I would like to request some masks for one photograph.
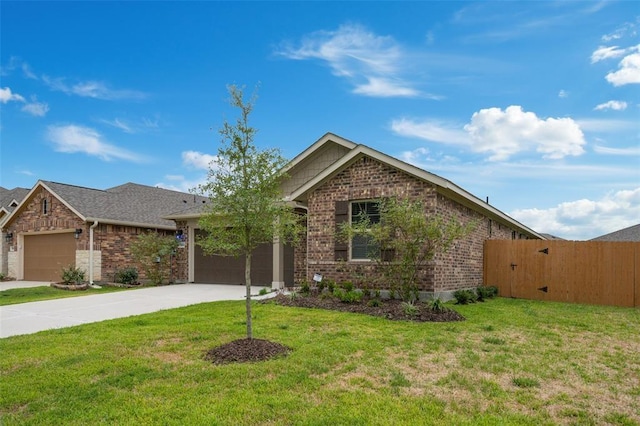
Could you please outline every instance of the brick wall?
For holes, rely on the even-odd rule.
[[[366,275],[374,273],[374,267],[370,262],[336,261],[334,253],[335,243],[335,201],[367,200],[395,196],[423,200],[427,210],[435,210],[437,195],[435,187],[429,183],[415,178],[367,157],[363,157],[312,192],[308,200],[308,264],[306,279],[311,281],[314,273],[321,273],[323,277],[338,281],[347,281],[360,282],[368,286]]]
[[[439,194],[434,185],[392,168],[365,156],[308,195],[308,255],[305,267],[305,279],[311,281],[314,273],[321,273],[324,277],[337,281],[351,281],[360,286],[372,287],[371,275],[375,273],[375,266],[371,262],[353,261],[336,261],[334,256],[335,240],[335,201],[347,201],[366,200],[394,196],[423,201],[427,215],[437,213],[447,219],[456,219],[465,224],[471,222],[475,223],[475,228],[466,238],[455,243],[448,253],[439,255],[420,272],[420,290],[429,293],[451,292],[457,289],[474,287],[482,284],[483,264],[483,243],[485,239],[511,239],[513,230],[505,224],[492,220],[473,210]]]
[[[13,276],[18,276],[18,265],[17,234],[22,233],[34,233],[73,229],[82,229],[82,233],[76,241],[76,266],[84,269],[88,274],[88,255],[91,223],[85,223],[72,211],[56,198],[43,188],[39,188],[28,203],[7,229],[7,232],[13,232],[14,236],[12,243],[8,245],[8,273]],[[94,281],[112,281],[115,273],[119,269],[132,266],[138,268],[141,279],[145,279],[144,272],[140,266],[133,261],[130,250],[130,245],[142,232],[147,232],[146,228],[105,224],[99,224],[94,230]],[[43,214],[43,200],[47,200],[47,214]],[[174,231],[165,231],[161,230],[160,233],[166,235],[174,235]]]
[[[102,281],[113,281],[116,272],[127,267],[136,267],[139,273],[139,279],[143,281],[147,279],[143,267],[133,259],[130,248],[132,243],[137,239],[139,235],[150,231],[147,228],[143,228],[128,226],[105,224],[99,224],[94,230],[94,247],[98,248],[102,253]],[[173,236],[176,231],[154,230],[150,230],[153,232],[158,232],[160,235]],[[174,263],[175,269],[175,259],[173,259]]]

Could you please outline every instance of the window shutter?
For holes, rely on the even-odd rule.
[[[334,253],[334,259],[337,261],[344,260],[348,260],[348,241],[343,241],[337,238],[338,233],[340,228],[340,224],[348,222],[349,218],[349,201],[335,201],[335,231],[336,237],[334,238],[335,242]]]

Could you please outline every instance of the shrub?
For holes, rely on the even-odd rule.
[[[344,281],[341,286],[346,292],[350,292],[354,290],[354,284],[350,281]]]
[[[300,292],[308,295],[310,292],[311,291],[309,283],[306,280],[301,283]]]
[[[344,303],[352,303],[359,302],[362,298],[362,293],[355,290],[347,291],[341,288],[335,288],[333,292],[334,296]]]
[[[413,303],[409,302],[403,302],[402,305],[403,310],[406,315],[411,316],[417,316],[419,312],[419,308]]]
[[[335,281],[328,279],[326,283],[326,286],[329,292],[332,293],[333,293],[336,285]]]
[[[129,267],[121,270],[117,270],[114,276],[114,282],[129,285],[136,284],[138,280],[139,275],[137,269],[134,267]]]
[[[320,293],[322,293],[325,287],[325,283],[322,281],[320,281],[316,283],[317,288]]]
[[[373,298],[368,301],[367,304],[370,307],[378,307],[382,306],[382,301],[378,298]]]
[[[453,293],[454,298],[456,299],[456,303],[461,305],[465,305],[469,303],[473,303],[477,301],[477,296],[475,292],[471,290],[466,289],[464,290],[458,290]]]
[[[265,295],[269,293],[269,290],[267,288],[263,288],[259,291],[259,295]]]
[[[494,286],[480,286],[476,288],[477,299],[478,301],[482,301],[493,298],[497,295],[498,291],[498,288]]]
[[[85,272],[79,268],[72,266],[67,267],[69,268],[62,268],[62,282],[67,285],[79,284],[85,281]]]
[[[437,312],[442,312],[446,310],[447,309],[444,304],[444,303],[441,299],[437,298],[434,298],[428,302],[428,305],[431,310]]]

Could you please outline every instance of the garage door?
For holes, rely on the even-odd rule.
[[[244,279],[245,257],[210,256],[205,254],[200,246],[196,243],[195,247],[194,272],[194,281],[198,283],[233,284],[244,284]],[[271,285],[272,279],[272,244],[265,244],[260,246],[253,252],[252,259],[252,267],[251,276],[252,284],[259,285]],[[197,235],[201,235],[201,231],[196,231]]]
[[[59,234],[31,235],[24,235],[24,279],[32,281],[60,281],[61,277],[62,269],[71,266],[75,266],[76,241],[73,233],[63,233]]]

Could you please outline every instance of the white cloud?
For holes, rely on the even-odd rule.
[[[165,179],[171,183],[158,182],[155,186],[166,189],[178,191],[183,192],[190,192],[197,189],[201,185],[206,184],[206,176],[203,175],[200,179],[190,180],[181,175],[166,175]]]
[[[520,106],[509,106],[503,111],[499,108],[493,108],[483,109],[473,114],[470,123],[463,127],[469,133],[473,141],[473,149],[480,152],[492,153],[490,160],[503,160],[519,152],[534,148],[538,152],[542,153],[544,158],[557,159],[570,155],[575,156],[585,153],[583,147],[585,143],[584,136],[579,126],[570,118],[553,118],[541,119],[531,112],[524,112]]]
[[[419,95],[419,91],[416,90],[404,85],[400,82],[395,82],[384,78],[368,77],[368,83],[357,86],[353,91],[354,93],[373,97],[414,97]]]
[[[391,129],[397,134],[406,137],[418,138],[441,143],[459,145],[468,145],[470,140],[468,134],[464,132],[461,125],[434,120],[430,120],[419,122],[409,119],[403,118],[394,120],[391,122]]]
[[[317,31],[305,37],[301,42],[299,47],[286,46],[276,53],[290,59],[301,60],[318,59],[327,63],[331,69],[334,75],[349,79],[355,87],[353,93],[376,97],[412,97],[419,96],[420,92],[398,77],[402,74],[401,66],[405,60],[405,55],[400,45],[391,36],[379,36],[369,31],[362,26],[353,24],[344,24],[334,31]]]
[[[217,157],[209,154],[202,153],[195,151],[186,151],[182,153],[182,160],[184,165],[188,167],[191,166],[195,167],[197,169],[208,170],[211,165],[217,160]]]
[[[593,109],[596,110],[607,110],[609,109],[619,111],[625,110],[627,107],[627,103],[623,101],[611,100],[609,101],[598,105]]]
[[[596,153],[608,155],[633,156],[640,156],[640,146],[631,147],[627,148],[614,148],[597,145],[593,147]]]
[[[20,95],[15,93],[12,93],[11,89],[8,87],[4,87],[6,88],[0,88],[0,102],[4,104],[5,104],[11,101],[24,102],[25,102],[25,98]]]
[[[618,71],[608,73],[605,78],[609,82],[615,86],[620,86],[628,84],[636,84],[640,83],[640,53],[633,53],[623,58],[620,62]],[[638,45],[635,49],[638,50]]]
[[[617,46],[601,46],[592,53],[591,58],[591,62],[594,63],[608,59],[617,58],[624,56],[627,52],[627,49],[622,49]]]
[[[54,145],[54,149],[59,152],[68,153],[82,153],[99,158],[106,161],[110,161],[116,159],[137,162],[143,162],[144,158],[136,154],[108,143],[103,138],[95,129],[76,125],[53,125],[48,127],[47,132],[47,137]]]
[[[43,102],[38,102],[34,95],[31,102],[25,105],[20,109],[23,111],[35,116],[41,117],[46,115],[49,110],[48,104]]]
[[[473,151],[490,154],[489,160],[494,161],[504,160],[517,153],[533,150],[543,154],[543,158],[558,159],[571,155],[576,156],[584,153],[583,145],[586,143],[582,132],[578,124],[570,118],[553,118],[541,119],[531,112],[524,112],[520,106],[509,106],[504,111],[499,108],[483,109],[473,114],[469,123],[461,127],[441,122],[429,121],[418,122],[407,119],[395,119],[390,126],[399,135],[418,138],[448,144],[466,146]]]
[[[569,96],[569,92],[565,90],[560,90],[558,94],[558,97],[561,98],[568,98]]]
[[[640,216],[640,187],[630,190],[622,190],[608,194],[599,200],[593,200],[583,199],[561,203],[555,207],[547,209],[528,209],[516,210],[510,213],[511,216],[539,232],[547,233],[567,239],[589,239],[631,226],[638,224]]]
[[[126,133],[132,134],[135,133],[131,125],[120,119],[116,118],[112,120],[101,120],[99,121],[103,123],[121,130]]]
[[[47,103],[38,102],[36,97],[32,95],[31,102],[27,102],[25,98],[17,93],[13,93],[9,87],[4,88],[0,88],[0,102],[5,104],[9,102],[18,102],[26,104],[22,106],[21,110],[28,113],[32,115],[41,117],[45,115],[49,111],[49,107]]]
[[[42,79],[51,89],[65,93],[69,95],[75,95],[83,97],[106,100],[135,99],[141,99],[147,97],[143,92],[132,90],[118,90],[109,88],[105,83],[97,81],[92,81],[80,82],[73,85],[68,85],[63,78],[53,78],[43,74]]]

